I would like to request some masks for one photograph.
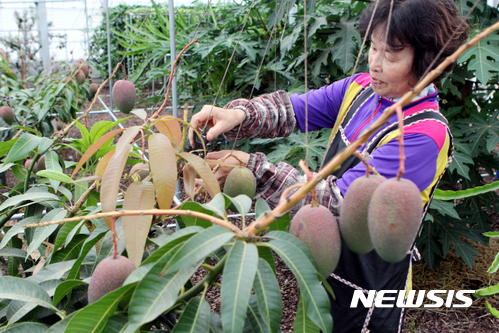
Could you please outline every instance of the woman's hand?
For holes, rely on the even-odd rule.
[[[191,122],[190,122],[193,128],[199,129],[204,127],[206,123],[211,127],[206,136],[207,141],[212,140],[221,134],[228,131],[241,124],[244,120],[246,115],[244,111],[237,109],[226,109],[209,105],[204,105],[200,111],[191,117]],[[195,146],[194,139],[194,132],[191,127],[189,130],[189,139],[191,146]]]
[[[227,176],[234,167],[241,166],[246,166],[249,160],[250,154],[240,151],[232,151],[232,155],[230,150],[224,150],[222,151],[211,152],[206,155],[206,160],[218,160],[224,163],[224,165],[219,165],[215,175],[221,187],[224,185]],[[213,170],[217,165],[217,164],[210,164],[210,166]],[[233,165],[233,167],[226,166],[225,165],[229,165]],[[225,158],[230,155],[230,157]]]

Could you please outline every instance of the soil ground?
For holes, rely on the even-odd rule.
[[[440,267],[433,270],[429,269],[423,262],[419,262],[414,265],[413,284],[415,290],[457,290],[470,289],[475,290],[499,283],[499,275],[486,273],[488,268],[499,251],[499,240],[492,238],[489,247],[475,244],[480,254],[474,256],[475,264],[472,270],[451,251],[447,256]],[[428,308],[409,309],[405,318],[403,333],[425,333],[448,332],[488,333],[499,332],[499,320],[491,315],[485,307],[485,299],[474,299],[472,306],[468,309],[450,308],[426,309]],[[278,272],[277,276],[283,299],[283,312],[281,328],[284,333],[293,332],[293,324],[296,311],[299,292],[295,278],[291,272],[280,259],[276,257],[276,263]],[[215,312],[219,311],[220,302],[219,291],[218,287],[212,287],[206,297]],[[83,123],[89,128],[96,122],[102,120],[111,120],[109,114],[89,115]],[[77,154],[68,148],[59,152],[65,160],[77,160]],[[139,118],[135,117],[123,123],[125,127],[141,124],[143,122]],[[17,181],[11,172],[7,172],[7,188],[15,185]],[[493,230],[499,230],[499,213],[490,213],[494,221]],[[486,299],[493,306],[499,309],[499,296]],[[199,281],[204,274],[204,269],[200,269],[193,278],[193,282]],[[75,138],[80,138],[78,130],[73,128],[68,137]],[[109,97],[103,96],[104,102],[109,105]],[[99,104],[93,108],[98,111],[103,109]],[[495,181],[490,176],[485,182]],[[114,114],[119,118],[124,116],[120,113]],[[86,101],[84,107],[88,107],[90,102]],[[148,111],[148,116],[152,115],[152,111]],[[2,273],[6,274],[3,266]],[[106,95],[106,89],[102,93]],[[184,114],[180,112],[180,118]],[[1,192],[6,192],[3,188]]]

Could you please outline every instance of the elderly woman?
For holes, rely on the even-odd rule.
[[[324,162],[330,160],[338,151],[351,143],[390,106],[415,86],[425,72],[434,68],[444,59],[455,51],[467,38],[468,26],[458,12],[452,0],[382,0],[367,7],[360,20],[360,29],[369,39],[369,73],[358,74],[302,95],[288,95],[284,90],[248,100],[240,99],[231,102],[224,108],[206,106],[190,120],[193,127],[200,128],[207,122],[211,128],[207,134],[208,141],[223,133],[230,139],[245,137],[273,138],[287,136],[297,127],[304,132],[308,121],[308,129],[333,128],[333,134]],[[405,310],[395,307],[368,309],[361,307],[350,309],[354,289],[373,290],[408,290],[412,260],[418,257],[416,249],[399,263],[389,263],[380,258],[374,250],[366,254],[356,254],[343,245],[339,265],[328,280],[336,294],[336,300],[331,299],[331,311],[334,321],[334,332],[400,332]],[[435,84],[430,84],[403,109],[406,172],[403,177],[409,179],[419,187],[426,212],[433,191],[451,159],[452,139],[446,120],[440,113]],[[257,196],[266,199],[272,207],[276,205],[283,190],[292,185],[306,181],[299,171],[284,162],[271,164],[263,153],[249,154],[237,151],[228,161],[238,165],[242,160],[254,174],[257,182]],[[369,163],[385,178],[395,178],[399,165],[399,146],[396,128],[397,117],[395,116],[360,148],[361,152],[370,154]],[[339,217],[342,200],[352,181],[366,174],[366,165],[351,157],[341,168],[316,186],[319,203],[329,208],[335,216]],[[231,168],[222,167],[215,174],[222,184]],[[214,159],[228,155],[228,151],[211,153],[208,157]],[[294,210],[311,201],[310,193]],[[308,103],[308,120],[305,115],[305,103]],[[367,30],[372,17],[371,29]]]

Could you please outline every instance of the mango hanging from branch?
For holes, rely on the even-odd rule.
[[[136,91],[135,87],[133,83],[127,80],[118,80],[113,87],[112,92],[112,96],[114,104],[122,113],[127,114],[134,108],[136,100]]]

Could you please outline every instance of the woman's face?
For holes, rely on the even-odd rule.
[[[368,60],[370,69],[371,83],[375,92],[380,95],[389,98],[397,98],[401,97],[408,91],[416,85],[416,80],[412,72],[412,68],[414,57],[414,51],[412,47],[406,47],[400,51],[393,50],[388,46],[385,47],[384,39],[380,33],[382,28],[377,28],[373,33],[371,37],[371,45],[369,52]]]

